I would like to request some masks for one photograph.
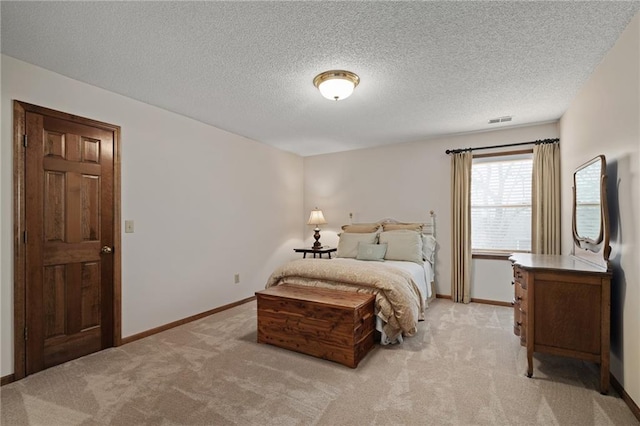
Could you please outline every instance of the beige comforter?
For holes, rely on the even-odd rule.
[[[288,284],[319,287],[375,294],[376,315],[383,320],[383,330],[390,339],[394,340],[398,335],[411,336],[416,333],[418,320],[424,320],[424,304],[418,288],[410,274],[404,271],[382,263],[358,261],[338,258],[339,259],[301,259],[292,261],[276,269],[268,280],[267,287],[283,284]]]

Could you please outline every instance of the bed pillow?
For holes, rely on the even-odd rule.
[[[358,246],[356,259],[360,260],[369,261],[384,261],[384,257],[387,249],[387,244],[374,244],[358,242]]]
[[[404,230],[397,230],[382,232],[379,238],[381,244],[387,243],[387,250],[385,256],[385,260],[394,260],[407,261],[422,264],[424,263],[422,249],[422,237],[420,233],[406,229]]]
[[[375,244],[379,234],[375,232],[371,233],[345,233],[340,234],[336,257],[347,258],[356,258],[358,251],[358,243]]]
[[[404,230],[409,230],[418,232],[422,232],[423,224],[419,223],[386,223],[382,225],[383,227],[383,231]]]
[[[361,224],[343,225],[342,228],[343,232],[348,233],[369,233],[378,232],[380,225],[376,223],[367,224]]]
[[[423,245],[422,251],[424,260],[428,261],[433,265],[436,246],[436,238],[431,235],[424,235],[423,233],[422,238]]]

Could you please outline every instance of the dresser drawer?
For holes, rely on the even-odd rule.
[[[524,312],[526,313],[528,309],[527,296],[527,290],[516,283],[515,288],[515,301],[519,306],[520,311]]]
[[[520,304],[519,303],[515,298],[513,303],[514,307],[514,322],[513,331],[516,336],[520,336],[521,330],[520,324],[521,324],[520,308]]]
[[[521,268],[516,266],[515,265],[513,269],[514,275],[514,281],[516,285],[516,286],[519,285],[524,289],[528,288],[527,287],[528,273]]]
[[[513,266],[513,272],[514,296],[514,334],[521,337],[521,342],[525,342],[526,329],[524,331],[527,311],[528,311],[527,294],[527,272],[517,266]]]
[[[520,331],[520,343],[522,346],[526,346],[527,338],[527,314],[526,312],[521,310],[520,313],[520,325],[519,323]]]

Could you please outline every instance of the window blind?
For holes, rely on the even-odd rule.
[[[532,180],[532,154],[520,155],[488,157],[474,159],[472,167],[471,199],[472,243],[472,250],[497,251],[531,251],[531,202]]]

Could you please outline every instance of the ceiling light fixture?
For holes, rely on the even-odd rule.
[[[359,83],[360,79],[355,73],[343,70],[331,70],[320,73],[314,78],[313,83],[325,98],[336,101],[345,99],[353,93],[354,89]]]

